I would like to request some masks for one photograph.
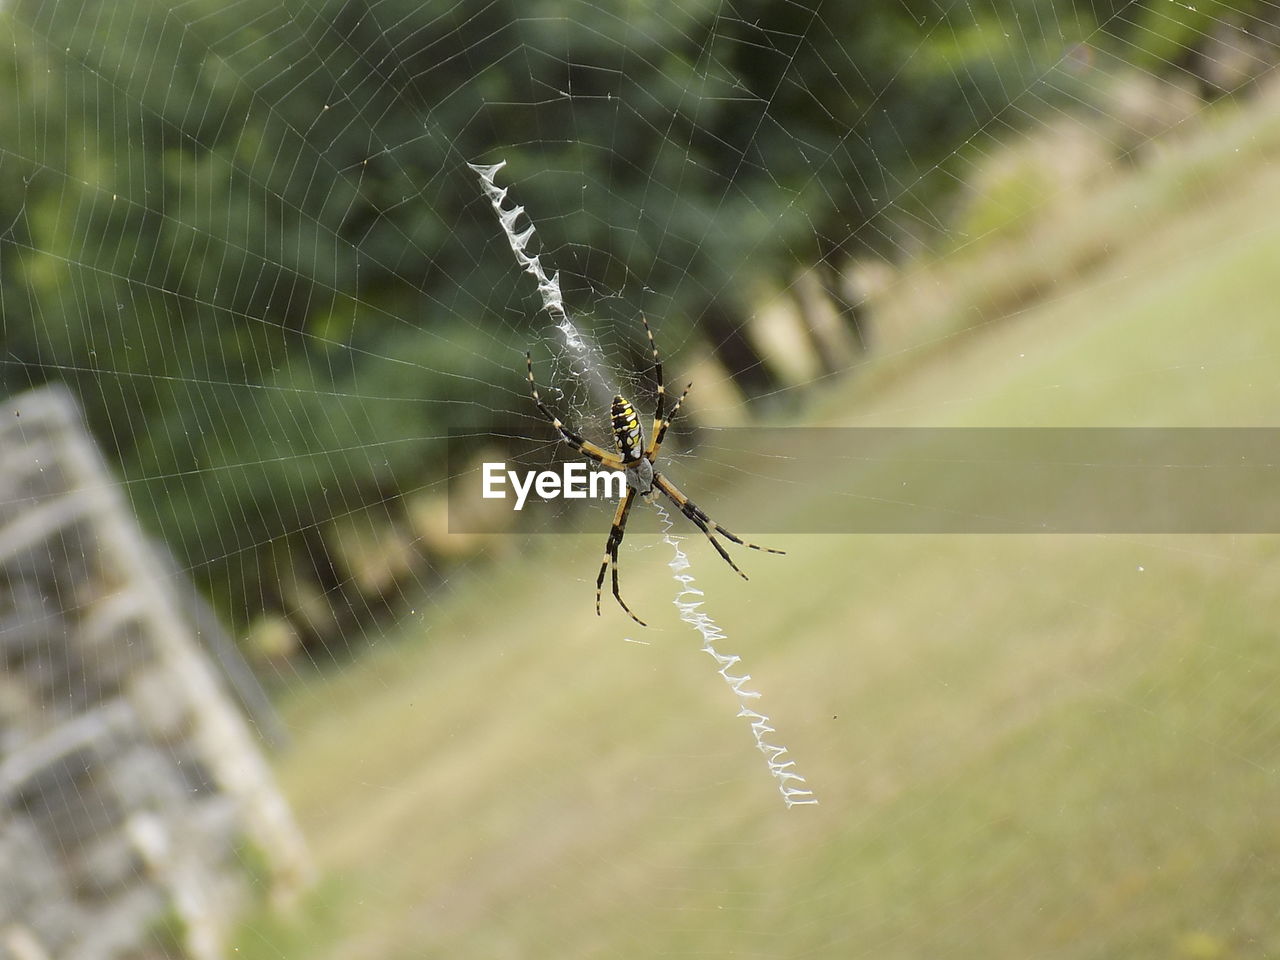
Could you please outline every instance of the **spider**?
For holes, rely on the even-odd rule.
[[[637,494],[652,504],[660,491],[700,529],[718,553],[744,580],[748,579],[716,538],[716,533],[739,545],[774,554],[785,554],[785,551],[764,547],[745,541],[714,521],[654,467],[666,433],[693,384],[686,387],[669,414],[664,415],[665,389],[661,360],[647,318],[642,317],[652,354],[657,393],[652,439],[646,448],[640,422],[632,404],[620,395],[612,398],[611,423],[617,450],[616,455],[587,440],[563,423],[542,401],[534,377],[531,354],[526,352],[528,379],[533,400],[541,414],[554,426],[564,440],[581,453],[607,469],[624,472],[628,489],[616,508],[596,584],[596,612],[600,615],[602,588],[606,572],[612,570],[612,594],[624,611],[640,625],[647,626],[627,605],[620,595],[618,573],[618,552],[632,506]]]

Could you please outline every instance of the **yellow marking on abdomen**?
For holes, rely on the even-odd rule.
[[[623,461],[628,462],[639,459],[643,450],[643,435],[639,420],[631,403],[621,396],[615,396],[611,410],[611,423],[618,451]]]

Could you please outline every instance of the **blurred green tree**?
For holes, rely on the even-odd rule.
[[[442,439],[451,426],[505,434],[527,429],[517,359],[541,322],[528,279],[517,275],[466,162],[505,159],[573,303],[594,311],[604,336],[609,319],[644,308],[663,319],[667,344],[703,337],[749,392],[771,388],[768,371],[743,331],[757,276],[785,283],[797,268],[817,268],[837,298],[836,271],[866,249],[889,253],[930,233],[966,146],[1020,123],[1065,49],[1117,14],[1074,0],[983,0],[945,7],[919,0],[875,0],[854,4],[762,0],[608,3],[565,0],[465,0],[443,7],[414,0],[195,0],[114,4],[13,0],[0,10],[0,289],[7,393],[54,378],[71,382],[124,478],[138,512],[200,576],[236,622],[282,602],[281,547],[324,588],[342,590],[317,524],[443,478]]]

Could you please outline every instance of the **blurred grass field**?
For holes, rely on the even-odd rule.
[[[625,596],[654,626],[642,632],[611,604],[596,618],[591,588],[605,527],[598,537],[529,537],[526,556],[506,560],[400,623],[398,637],[339,669],[291,680],[282,709],[297,741],[278,769],[326,880],[288,917],[251,916],[236,939],[237,956],[260,958],[658,957],[1247,958],[1280,955],[1280,820],[1274,815],[1280,752],[1275,614],[1280,607],[1280,546],[1273,537],[961,536],[774,536],[789,557],[743,556],[752,583],[742,585],[699,538],[685,542],[708,605],[764,696],[763,705],[822,805],[786,811],[729,693],[671,606],[670,550],[652,535],[632,534],[621,561]],[[1280,254],[1280,172],[1263,162],[1241,169],[1230,190],[1142,211],[1150,229],[1070,287],[1000,323],[987,323],[939,349],[894,351],[892,377],[863,376],[825,397],[812,422],[833,425],[1273,425],[1280,405],[1280,334],[1274,289]],[[689,491],[729,526],[755,491],[718,489],[699,498],[696,476]],[[818,516],[833,506],[815,493],[802,508]]]

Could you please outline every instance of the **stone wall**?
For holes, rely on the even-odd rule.
[[[269,887],[264,893],[286,898],[309,878],[303,842],[244,717],[203,648],[178,598],[191,587],[151,549],[130,515],[124,488],[112,479],[83,426],[77,406],[65,390],[47,387],[0,406],[0,960],[139,960],[167,956],[212,960],[223,956],[226,932],[254,882]]]

